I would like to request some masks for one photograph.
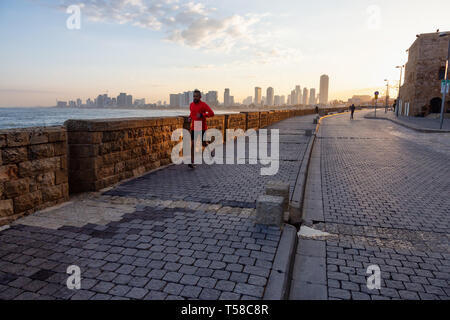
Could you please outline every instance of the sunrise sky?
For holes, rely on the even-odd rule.
[[[330,99],[346,99],[353,94],[372,94],[373,90],[383,87],[386,78],[396,85],[400,74],[395,66],[407,62],[406,51],[415,39],[415,34],[450,30],[450,0],[371,0],[329,0],[302,1],[298,0],[207,0],[203,1],[163,0],[64,1],[36,0],[0,0],[0,107],[17,106],[53,106],[56,99],[63,100],[93,98],[103,92],[115,97],[122,91],[151,102],[169,100],[169,94],[198,88],[204,91],[217,90],[222,102],[224,88],[230,88],[237,102],[253,94],[255,86],[263,87],[263,96],[268,85],[274,87],[276,94],[287,96],[296,85],[319,90],[319,75],[328,74],[330,78]],[[66,12],[67,6],[81,4],[81,29],[67,29],[66,22],[70,15]]]

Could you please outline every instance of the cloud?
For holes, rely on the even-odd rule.
[[[253,14],[222,16],[214,7],[207,7],[204,3],[188,0],[109,0],[84,0],[77,2],[81,7],[82,17],[91,21],[108,23],[127,24],[163,33],[163,40],[202,50],[230,53],[234,51],[251,55],[259,63],[268,63],[276,59],[287,59],[291,54],[286,56],[282,53],[287,53],[289,49],[277,48],[273,34],[262,27],[263,20],[270,14]],[[74,4],[74,0],[60,0],[59,9],[64,10],[70,5]]]

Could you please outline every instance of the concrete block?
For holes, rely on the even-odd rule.
[[[266,184],[266,195],[283,197],[284,198],[283,205],[283,212],[289,211],[290,188],[290,184],[280,181],[271,181]]]
[[[271,226],[277,226],[281,227],[283,223],[283,212],[284,199],[283,197],[266,195],[263,195],[258,197],[256,204],[256,224],[259,224]]]
[[[305,132],[305,136],[309,136],[308,137],[312,136],[312,130],[310,129],[306,129]]]

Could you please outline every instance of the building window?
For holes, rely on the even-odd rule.
[[[439,78],[439,80],[444,80],[445,78],[445,67],[441,67],[439,70],[438,76]]]

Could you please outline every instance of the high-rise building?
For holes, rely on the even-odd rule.
[[[247,98],[243,100],[243,105],[247,105],[247,106],[251,105],[253,101],[253,97],[250,96],[248,97]]]
[[[211,106],[217,106],[218,104],[218,92],[216,91],[210,91],[206,93],[205,98],[206,103],[210,105]]]
[[[262,101],[262,95],[261,88],[259,87],[255,87],[255,95],[254,102],[256,105],[260,105]]]
[[[280,98],[280,105],[285,105],[286,103],[286,98],[283,94]]]
[[[281,104],[281,97],[279,95],[275,95],[274,98],[274,105],[276,106],[280,106]]]
[[[67,106],[67,102],[65,101],[57,101],[57,107],[60,108],[66,108]]]
[[[296,91],[297,90],[292,90],[291,92],[290,99],[291,97],[290,102],[290,104],[293,105],[298,105],[298,95]]]
[[[303,105],[307,105],[308,103],[308,89],[305,87],[303,90],[303,96],[302,103]]]
[[[178,94],[170,94],[170,99],[169,97],[170,103],[170,107],[179,107],[179,103]]]
[[[117,95],[117,106],[120,107],[125,107],[127,103],[127,94],[125,93],[120,93],[118,97]]]
[[[329,76],[327,75],[322,75],[320,78],[320,91],[319,102],[321,105],[325,105],[328,103],[329,85]]]
[[[97,100],[96,98],[96,103],[97,107],[103,107],[107,104],[105,104],[106,101],[104,100],[106,100],[104,96],[105,95],[98,95]]]
[[[227,107],[231,105],[230,96],[230,89],[228,88],[226,88],[224,92],[224,106]]]
[[[269,87],[268,89],[267,87],[266,104],[268,106],[273,106],[274,104],[274,89],[271,87]]]
[[[302,102],[302,95],[301,86],[299,85],[297,85],[295,89],[295,97],[293,103],[294,101],[296,105],[303,103]]]
[[[128,107],[133,105],[133,100],[132,95],[127,95],[126,98],[126,106]]]
[[[309,105],[314,105],[316,100],[316,97],[315,88],[311,88],[310,90],[309,99]]]

